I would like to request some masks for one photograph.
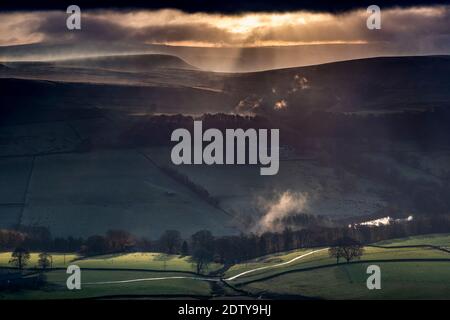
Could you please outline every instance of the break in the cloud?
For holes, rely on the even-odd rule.
[[[65,28],[67,13],[58,11],[1,13],[0,18],[0,45],[8,45],[38,42],[52,42],[115,41],[141,43],[219,47],[245,47],[283,45],[324,44],[393,43],[411,50],[423,46],[443,46],[450,41],[450,6],[434,6],[430,7],[395,8],[382,10],[382,29],[374,31],[366,28],[367,11],[361,9],[337,14],[301,11],[285,13],[258,13],[236,14],[185,13],[181,11],[168,9],[155,11],[135,10],[127,11],[101,10],[82,10],[82,30],[70,31]]]

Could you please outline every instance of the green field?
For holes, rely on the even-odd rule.
[[[94,284],[91,282],[114,281],[120,281],[134,279],[142,279],[166,277],[191,277],[191,274],[175,273],[165,272],[167,273],[136,271],[104,271],[82,270],[82,286],[81,290],[75,290],[71,291],[66,288],[66,284],[67,275],[64,270],[57,270],[46,273],[48,282],[46,286],[40,290],[28,290],[10,293],[0,292],[0,299],[67,299],[90,298],[104,296],[137,296],[141,295],[148,296],[168,295],[179,296],[189,295],[198,296],[210,296],[210,285],[205,281],[201,281],[189,279],[177,279],[145,281],[126,283],[100,284]]]
[[[366,280],[368,276],[366,273],[367,263],[359,264],[334,266],[329,268],[289,274],[284,275],[264,281],[252,283],[242,288],[254,293],[268,292],[277,294],[300,295],[328,299],[450,299],[450,262],[445,263],[435,262],[402,262],[400,263],[377,263],[381,269],[381,290],[368,290],[366,286]]]
[[[441,250],[430,248],[389,248],[365,247],[361,263],[347,264],[342,261],[339,265],[335,265],[335,260],[329,257],[327,250],[321,251],[280,267],[274,266],[279,263],[285,262],[293,257],[309,252],[304,250],[300,250],[286,254],[271,255],[233,266],[227,271],[226,276],[231,277],[248,270],[256,268],[267,267],[266,269],[246,274],[228,282],[256,295],[264,294],[273,296],[292,295],[330,299],[450,299],[450,254]],[[450,234],[434,234],[430,235],[398,239],[377,243],[377,245],[395,246],[428,244],[445,247],[449,244]],[[367,275],[366,270],[371,263],[380,266],[382,275],[382,290],[368,290],[366,286]],[[394,259],[425,259],[418,262],[395,262],[381,261]],[[449,261],[433,261],[433,259],[449,259]]]
[[[70,263],[70,262],[79,257],[77,254],[71,253],[66,254],[56,253],[52,254],[52,267],[56,268],[61,267],[67,267]],[[0,267],[10,267],[12,266],[9,262],[11,258],[11,252],[2,252],[0,255]],[[39,253],[30,253],[30,259],[26,267],[31,268],[38,267],[37,263],[38,261],[38,257]]]
[[[116,268],[121,269],[125,268],[140,269],[163,270],[186,271],[195,272],[195,265],[190,261],[190,257],[183,257],[175,255],[170,255],[158,253],[130,253],[128,254],[117,254],[94,257],[78,260],[75,263],[82,268]],[[212,263],[208,267],[208,271],[212,271],[221,267],[221,265]]]
[[[193,264],[188,256],[184,257],[176,255],[170,255],[158,253],[141,253],[113,254],[89,257],[84,258],[76,254],[52,254],[53,264],[53,268],[66,267],[70,264],[75,264],[82,268],[96,268],[119,269],[137,269],[178,271],[195,272],[195,264]],[[6,267],[10,266],[9,261],[11,257],[11,252],[0,253],[0,266]],[[27,266],[29,268],[37,267],[38,253],[31,253],[29,262]],[[213,263],[208,266],[208,271],[213,271],[222,267],[222,265]]]
[[[443,247],[450,247],[450,234],[429,234],[431,235],[426,235],[414,236],[405,238],[388,240],[379,242],[375,244],[382,246],[396,246],[419,245],[424,245],[424,244]]]
[[[426,248],[412,248],[390,249],[365,247],[361,260],[374,261],[390,259],[442,259],[450,258],[450,254],[439,250]],[[310,255],[286,265],[279,267],[275,267],[253,272],[238,278],[232,283],[237,283],[251,281],[264,277],[286,271],[314,267],[336,263],[335,259],[329,257],[327,249]],[[271,266],[280,263],[278,259],[279,255],[265,257],[262,261],[253,261],[249,263],[236,264],[227,271],[226,277],[232,277],[239,273],[250,269]],[[286,255],[281,255],[286,259],[288,257],[293,257],[309,252],[304,250],[299,250]]]
[[[286,253],[281,253],[270,255],[255,259],[244,262],[245,263],[236,264],[230,267],[225,274],[225,277],[231,277],[243,272],[253,269],[258,268],[271,267],[277,264],[286,262],[300,255],[314,251],[310,249],[303,249],[301,250],[294,250],[290,252]],[[301,261],[295,262],[291,265],[296,265],[302,262],[317,258],[322,255],[319,252],[310,256],[303,258]],[[253,273],[251,274],[258,274],[270,272],[269,270],[274,270],[272,269],[262,271]],[[285,270],[288,265],[284,266],[281,269]],[[276,269],[280,271],[280,268]]]
[[[350,264],[343,261],[337,266],[335,259],[329,257],[327,248],[303,249],[269,255],[231,266],[222,277],[231,285],[247,292],[253,298],[260,296],[272,298],[282,297],[287,295],[331,299],[450,299],[450,253],[432,247],[391,248],[371,247],[364,247],[364,253],[360,260]],[[68,291],[65,286],[67,275],[64,270],[53,270],[47,273],[48,284],[40,290],[28,290],[11,293],[0,293],[0,299],[25,299],[88,298],[104,296],[171,296],[175,297],[198,296],[211,296],[217,293],[206,279],[192,274],[194,266],[188,257],[155,253],[126,253],[82,258],[74,254],[65,255],[66,266],[70,261],[82,268],[82,291]],[[434,234],[430,235],[391,240],[376,244],[390,246],[431,244],[441,247],[448,246],[450,234]],[[373,264],[380,266],[382,290],[370,290],[366,288],[367,266]],[[53,254],[53,267],[64,267],[64,254]],[[0,253],[0,266],[7,266],[11,253]],[[243,295],[240,293],[225,286],[224,291],[228,295]],[[35,267],[37,259],[37,253],[32,253],[29,267]],[[218,270],[222,265],[212,264],[207,272]],[[97,283],[104,282],[128,281],[134,281],[123,283]],[[219,280],[220,278],[211,276],[207,279]],[[419,259],[423,261],[407,261],[406,259]],[[108,269],[110,270],[91,270],[96,268]],[[246,274],[240,274],[247,271],[253,271]],[[159,278],[176,277],[168,279]]]
[[[126,254],[114,254],[83,258],[75,254],[59,254],[52,254],[54,268],[63,268],[70,264],[78,265],[82,271],[82,290],[68,291],[65,284],[68,275],[62,270],[52,270],[46,273],[48,284],[41,290],[26,290],[21,292],[7,293],[0,294],[0,299],[58,299],[87,298],[116,295],[127,296],[143,295],[148,296],[166,295],[185,296],[211,296],[210,287],[207,281],[188,279],[159,279],[126,283],[94,284],[94,282],[105,282],[166,277],[199,277],[190,273],[182,272],[195,272],[195,265],[190,261],[190,257],[185,257],[156,253],[130,253]],[[12,266],[8,263],[11,257],[11,252],[0,253],[0,267],[7,267]],[[31,253],[28,268],[37,267],[38,253]],[[215,271],[223,265],[212,263],[205,272]],[[91,270],[94,268],[111,269],[109,270]],[[142,269],[142,271],[134,270],[124,270],[127,269]],[[147,271],[145,270],[159,270],[162,272]],[[169,271],[180,271],[175,273]]]

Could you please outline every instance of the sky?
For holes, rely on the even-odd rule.
[[[210,13],[188,13],[175,9],[148,10],[144,9],[129,9],[125,10],[111,9],[81,9],[82,30],[71,32],[67,30],[65,23],[68,14],[63,11],[25,11],[0,13],[0,42],[1,46],[45,42],[110,41],[120,41],[177,45],[217,47],[241,47],[334,44],[361,44],[368,43],[384,45],[390,43],[412,50],[422,47],[437,48],[445,47],[450,41],[450,5],[430,6],[382,9],[381,30],[369,30],[366,26],[366,20],[370,14],[364,9],[356,9],[339,13],[304,11],[276,12],[256,12],[236,14]]]
[[[81,11],[81,30],[70,31],[66,27],[67,12],[63,1],[15,1],[3,0],[0,10],[0,47],[41,43],[62,45],[67,44],[80,48],[89,46],[89,50],[100,48],[106,44],[147,45],[152,44],[209,48],[248,48],[301,47],[306,48],[288,53],[280,51],[273,54],[276,68],[295,64],[286,61],[294,59],[297,54],[302,54],[301,64],[303,65],[363,57],[390,55],[450,54],[450,4],[446,1],[378,1],[381,11],[381,30],[369,30],[365,24],[369,15],[366,5],[373,1],[291,1],[287,0],[271,1],[205,1],[201,0],[183,1],[168,0],[164,1],[110,1],[94,2],[78,1]],[[221,56],[216,56],[213,65],[220,63]],[[202,64],[201,58],[196,55],[195,62]],[[245,52],[239,51],[240,57]]]

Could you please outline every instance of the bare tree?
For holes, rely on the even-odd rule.
[[[180,232],[176,230],[166,230],[161,236],[159,240],[159,243],[163,251],[168,254],[174,254],[179,253],[181,245],[182,240],[181,237]]]
[[[11,256],[9,263],[15,266],[20,270],[24,270],[22,269],[27,265],[30,258],[30,254],[28,250],[22,247],[17,247],[14,251]]]
[[[188,241],[183,241],[183,243],[181,249],[181,254],[182,256],[186,256],[189,255],[189,246],[187,242]]]
[[[212,262],[214,255],[214,238],[210,231],[202,230],[192,235],[191,239],[192,241],[192,260],[196,263],[197,269],[197,273],[202,273],[208,266]]]
[[[335,246],[331,247],[330,247],[328,251],[331,258],[336,258],[336,264],[339,264],[339,261],[342,256],[342,252],[340,247]]]
[[[45,270],[51,267],[52,256],[48,253],[47,252],[43,252],[39,254],[38,265],[41,269]]]
[[[336,258],[338,264],[341,257],[347,261],[347,263],[354,259],[359,259],[363,255],[364,251],[363,246],[357,241],[351,238],[345,237],[336,241],[336,243],[333,247],[329,249],[329,256]]]
[[[113,252],[121,252],[125,251],[134,245],[134,240],[132,236],[129,232],[122,230],[108,230],[106,234],[106,239],[108,243],[109,247],[109,249]]]

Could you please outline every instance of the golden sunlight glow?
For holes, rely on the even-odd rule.
[[[80,39],[84,37],[91,39],[101,40],[105,30],[115,30],[108,34],[109,39],[136,41],[143,43],[208,47],[242,47],[275,46],[340,44],[365,44],[380,40],[377,35],[390,38],[398,33],[411,34],[422,25],[434,25],[438,28],[437,18],[443,26],[450,11],[450,6],[393,8],[383,10],[383,33],[368,33],[366,27],[367,11],[362,9],[338,14],[301,11],[278,13],[263,12],[259,13],[227,14],[187,13],[173,9],[153,10],[131,10],[127,11],[107,10],[90,10],[82,11],[82,30],[75,38]],[[55,21],[65,21],[67,16],[65,12],[57,11],[40,11],[38,12],[0,13],[0,45],[24,44],[42,41],[69,40],[73,38],[61,23],[61,28],[55,25]],[[395,22],[406,17],[416,23],[406,26]],[[96,32],[99,25],[104,25],[100,32]]]
[[[325,45],[329,45],[348,44],[357,45],[368,44],[368,41],[363,40],[347,41],[341,41],[337,40],[335,41],[312,41],[308,42],[292,41],[256,41],[250,44],[245,45],[246,48],[265,47],[272,47],[295,46],[302,46]],[[213,43],[209,42],[193,41],[171,41],[169,42],[153,42],[149,43],[172,46],[199,47],[211,48],[228,47],[235,47],[219,42],[220,41]]]

